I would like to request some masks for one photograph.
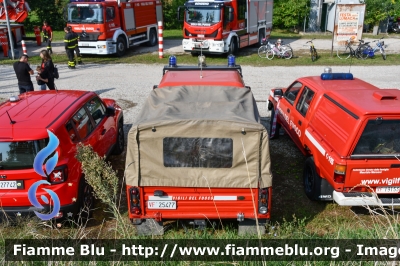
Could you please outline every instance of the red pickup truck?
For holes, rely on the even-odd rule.
[[[366,82],[356,78],[350,73],[331,73],[329,68],[327,72],[317,76],[299,78],[287,88],[280,88],[272,89],[268,101],[268,106],[271,111],[271,121],[277,125],[275,137],[280,126],[285,130],[304,155],[308,157],[305,164],[303,177],[305,194],[312,200],[333,200],[340,205],[356,206],[375,205],[400,205],[400,114],[399,110],[400,89],[380,89]]]
[[[151,234],[158,235],[164,232],[163,222],[169,220],[185,220],[199,227],[205,227],[209,220],[218,220],[218,223],[230,219],[237,220],[239,224],[239,234],[265,232],[265,223],[270,219],[272,191],[272,175],[270,169],[269,144],[267,131],[261,124],[256,102],[250,89],[243,84],[241,67],[234,64],[230,66],[178,66],[173,63],[163,69],[163,77],[159,85],[152,90],[137,119],[134,123],[128,135],[126,167],[126,183],[129,217],[137,229],[138,234]]]

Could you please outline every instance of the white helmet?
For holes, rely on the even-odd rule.
[[[280,44],[282,41],[281,39],[278,39],[277,42],[278,43]]]

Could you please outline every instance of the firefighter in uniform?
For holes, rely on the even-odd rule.
[[[43,42],[46,43],[47,43],[47,51],[50,53],[48,54],[52,54],[52,50],[51,43],[53,37],[53,33],[52,29],[48,24],[46,20],[45,22],[44,20],[42,29],[43,37]]]
[[[68,68],[71,69],[75,69],[75,63],[74,54],[75,46],[77,42],[77,40],[72,32],[70,27],[65,27],[64,30],[66,34],[64,40],[64,41],[66,52],[68,59]]]
[[[74,50],[76,54],[76,58],[78,62],[79,65],[82,65],[83,64],[80,52],[78,45],[79,37],[79,35],[73,31],[72,30],[72,29],[69,25],[69,30],[73,33],[75,40],[76,38],[76,43],[75,48]],[[76,65],[76,60],[75,63]]]

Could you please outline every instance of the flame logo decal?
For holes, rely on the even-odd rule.
[[[60,202],[58,197],[56,193],[53,191],[49,189],[42,189],[44,190],[50,195],[52,200],[54,204],[53,207],[53,211],[49,214],[42,214],[36,211],[34,211],[35,213],[40,219],[45,220],[49,220],[56,216],[58,213],[60,209]],[[38,188],[41,184],[45,184],[50,185],[49,181],[41,180],[36,182],[29,188],[28,192],[28,196],[29,200],[32,204],[34,206],[38,208],[43,208],[43,207],[38,201],[36,198],[36,193]],[[41,198],[46,204],[49,204],[49,200],[46,196],[42,195]]]
[[[47,177],[54,169],[57,164],[58,160],[58,151],[53,156],[49,158],[45,164],[45,172],[43,165],[47,157],[53,153],[59,145],[59,141],[57,137],[51,132],[47,130],[49,137],[49,141],[48,145],[39,152],[35,157],[33,166],[36,173],[43,177]],[[56,193],[52,190],[43,188],[50,196],[53,203],[53,211],[49,214],[42,214],[36,211],[34,211],[39,218],[43,220],[49,220],[55,217],[59,213],[60,207],[60,202],[58,197]],[[40,185],[44,184],[51,185],[48,181],[44,180],[39,180],[30,187],[28,191],[28,198],[32,205],[38,208],[43,209],[43,207],[38,201],[36,197],[37,190]],[[50,203],[48,198],[43,195],[41,197],[42,201],[48,204]]]
[[[35,172],[44,177],[48,177],[48,174],[52,172],[54,169],[58,161],[58,153],[56,152],[54,156],[48,159],[45,165],[46,171],[45,173],[43,169],[43,164],[46,158],[55,151],[59,144],[59,140],[58,139],[53,133],[48,130],[47,130],[49,137],[49,141],[48,145],[39,152],[36,156],[34,160],[34,164],[33,165]]]

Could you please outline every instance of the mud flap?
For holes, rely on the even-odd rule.
[[[135,227],[137,231],[137,235],[163,235],[164,233],[164,231],[163,222],[157,222],[156,220],[152,219],[143,219],[141,224],[137,225],[135,225]]]
[[[320,190],[317,197],[317,200],[324,201],[332,201],[333,199],[333,188],[326,179],[322,178],[320,178]]]
[[[244,219],[244,221],[240,222],[239,221],[238,231],[238,235],[258,235],[258,228],[259,230],[261,235],[264,235],[266,231],[266,229],[265,225],[266,225],[268,220],[264,219],[258,219],[258,225],[256,224],[256,220],[254,219]]]

